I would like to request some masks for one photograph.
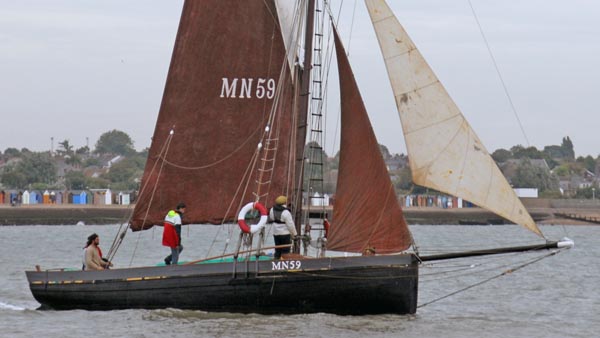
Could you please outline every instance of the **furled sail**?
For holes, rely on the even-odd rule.
[[[412,172],[414,183],[454,195],[470,201],[526,228],[541,236],[541,232],[479,139],[387,5],[384,0],[365,0],[373,23],[384,58],[401,120]]]
[[[185,2],[160,109],[138,199],[131,222],[131,229],[138,230],[161,224],[165,214],[180,201],[187,204],[184,223],[217,223],[234,218],[240,205],[260,198],[261,203],[269,203],[276,196],[285,192],[294,167],[288,161],[293,130],[293,89],[285,49],[274,0],[204,0]],[[259,170],[250,170],[252,164],[262,160],[268,160]],[[267,124],[272,135],[268,141],[263,138]],[[259,142],[263,142],[263,151],[255,157]]]
[[[327,241],[327,250],[333,250],[362,253],[371,248],[377,253],[388,253],[399,252],[408,248],[411,244],[412,240],[379,147],[342,44],[335,31],[335,42],[339,73],[341,104],[341,134],[339,172],[338,176],[336,198],[332,223]]]

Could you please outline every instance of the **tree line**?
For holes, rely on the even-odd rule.
[[[42,152],[33,152],[26,149],[8,148],[0,153],[0,186],[4,189],[33,189],[37,190],[56,189],[82,190],[89,188],[108,188],[122,190],[134,190],[138,188],[148,154],[148,149],[137,152],[129,135],[119,130],[111,130],[101,135],[92,150],[86,146],[75,149],[68,139],[58,143],[59,147],[53,155],[50,151]],[[509,149],[497,149],[491,155],[514,188],[537,188],[541,196],[552,197],[560,197],[559,180],[576,176],[583,177],[588,173],[598,174],[600,163],[600,157],[582,156],[576,158],[572,141],[568,136],[563,138],[561,145],[549,145],[540,150],[535,147],[514,146]],[[335,189],[339,159],[339,152],[330,157],[316,142],[310,142],[305,149],[306,166],[304,171],[305,181],[312,182],[314,190],[324,193],[335,193]],[[380,145],[380,151],[385,161],[395,165],[388,165],[394,185],[399,194],[419,194],[433,192],[429,189],[413,184],[407,155],[401,154],[392,154],[385,145]],[[591,185],[574,191],[575,197],[591,198],[593,192],[592,188],[597,188],[598,180],[593,180]],[[115,156],[121,156],[120,161],[111,164],[109,170],[101,170],[108,160]],[[68,168],[64,175],[58,175],[59,165]],[[83,171],[96,168],[95,175],[85,175]]]
[[[89,188],[111,188],[121,190],[131,190],[136,189],[144,168],[147,156],[147,148],[139,153],[134,149],[133,142],[129,135],[119,130],[112,130],[102,134],[91,151],[87,146],[75,149],[68,139],[58,143],[58,148],[54,154],[50,151],[38,152],[33,152],[28,149],[7,148],[4,152],[0,152],[0,164],[4,163],[0,172],[0,186],[6,189],[28,189],[41,190],[56,189],[82,190]],[[106,160],[116,156],[122,156],[121,160],[111,165],[109,170],[102,170]],[[99,175],[85,176],[83,170],[87,168],[98,169]],[[59,167],[66,167],[67,171],[59,174]]]

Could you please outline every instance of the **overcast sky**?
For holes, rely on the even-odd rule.
[[[181,0],[108,0],[96,1],[62,0],[14,1],[0,0],[0,151],[10,147],[25,147],[35,151],[48,150],[53,136],[55,149],[60,141],[67,139],[77,148],[86,145],[87,139],[91,148],[102,133],[116,128],[131,135],[138,150],[149,146],[161,99],[182,5]],[[390,0],[392,9],[490,152],[518,144],[539,147],[561,143],[563,136],[571,136],[577,155],[600,155],[600,103],[600,2],[589,0],[534,0],[512,1],[471,0],[525,132],[525,136],[512,110],[467,0]],[[353,27],[349,19],[340,23],[340,31],[350,52],[350,59],[380,143],[384,144],[394,153],[406,152],[398,117],[380,52],[363,1],[357,1]],[[324,149],[330,154],[337,151],[332,137]],[[352,14],[355,0],[345,0],[346,14]],[[329,120],[328,128],[333,130],[335,122]]]

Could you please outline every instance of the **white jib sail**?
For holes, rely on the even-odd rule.
[[[365,0],[382,51],[401,121],[413,176],[414,183],[444,192],[470,201],[528,229],[543,237],[541,232],[473,130],[387,5],[384,0]]]

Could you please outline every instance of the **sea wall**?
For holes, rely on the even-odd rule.
[[[75,205],[23,205],[19,206],[0,206],[0,225],[74,225],[80,222],[87,224],[116,224],[127,221],[133,209],[131,206],[113,206]]]
[[[115,224],[127,222],[134,206],[110,205],[26,205],[17,206],[0,205],[0,225],[74,225],[80,222],[87,224]],[[446,209],[435,207],[408,207],[403,210],[408,224],[501,224],[508,223],[504,219],[484,209],[475,207],[471,208],[454,208]],[[523,199],[524,204],[537,223],[569,224],[569,220],[561,219],[556,223],[556,214],[581,214],[600,217],[600,201],[596,200],[536,199]],[[331,207],[328,207],[328,215],[331,216]]]
[[[558,208],[581,209],[600,209],[600,199],[589,200],[591,199],[554,199],[532,198],[522,198],[521,200],[526,208]]]

